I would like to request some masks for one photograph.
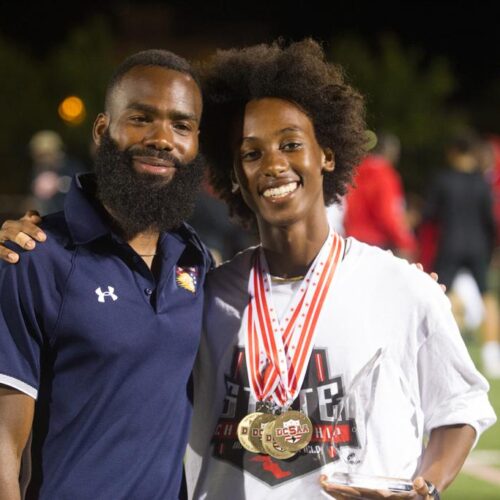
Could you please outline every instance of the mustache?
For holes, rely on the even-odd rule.
[[[151,147],[131,147],[126,153],[130,160],[137,156],[142,157],[140,156],[155,158],[170,162],[174,167],[178,169],[184,166],[184,163],[168,151],[163,150],[159,150]]]

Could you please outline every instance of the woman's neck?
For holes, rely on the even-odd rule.
[[[269,270],[272,275],[287,278],[305,275],[312,262],[318,254],[326,240],[329,233],[329,227],[326,216],[314,224],[307,224],[302,221],[285,227],[271,226],[259,221],[259,231]]]

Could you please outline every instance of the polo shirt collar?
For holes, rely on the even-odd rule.
[[[111,229],[105,218],[105,211],[95,197],[95,174],[77,174],[74,178],[69,191],[65,198],[64,207],[65,216],[72,239],[77,244],[85,244],[111,233]]]

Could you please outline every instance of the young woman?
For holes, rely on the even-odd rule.
[[[356,463],[355,470],[364,474],[414,479],[413,492],[395,493],[389,498],[435,498],[453,480],[479,433],[496,419],[487,399],[487,383],[476,370],[461,339],[444,294],[430,278],[401,259],[352,239],[343,240],[329,229],[325,207],[345,193],[364,148],[365,134],[362,98],[345,82],[340,69],[327,63],[319,45],[309,39],[283,48],[278,44],[218,52],[205,69],[204,151],[210,163],[212,184],[242,222],[256,226],[262,243],[241,253],[212,273],[208,284],[204,336],[195,375],[195,417],[186,467],[194,498],[316,498],[321,495],[320,474],[349,470],[349,463]],[[369,391],[362,408],[339,408],[355,377],[375,357],[379,358],[364,378]],[[325,476],[321,485],[339,499],[343,494],[386,499],[388,491],[346,488],[329,482]],[[246,439],[252,433],[265,436],[274,448]],[[309,442],[294,454],[294,440]]]

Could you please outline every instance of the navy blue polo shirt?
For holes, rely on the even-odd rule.
[[[87,186],[94,180],[88,174],[78,178],[67,196],[64,211],[44,218],[42,226],[49,239],[34,251],[23,253],[17,266],[0,263],[0,382],[38,399],[34,430],[33,450],[36,480],[41,483],[39,497],[43,499],[114,499],[161,500],[178,498],[182,475],[182,463],[191,417],[188,382],[200,339],[205,274],[211,266],[210,255],[189,226],[161,235],[159,245],[161,268],[156,279],[138,255],[111,230],[102,211]]]

